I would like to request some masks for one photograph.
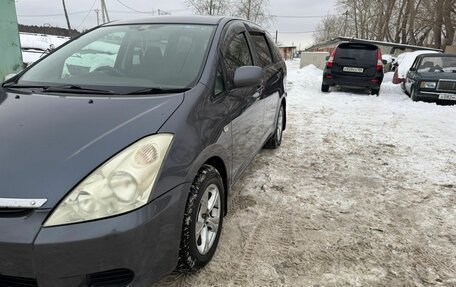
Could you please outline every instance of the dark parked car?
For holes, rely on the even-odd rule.
[[[68,43],[6,82],[0,90],[0,231],[0,286],[146,286],[175,269],[194,270],[204,266],[212,259],[218,243],[232,187],[260,149],[280,147],[286,119],[285,85],[286,67],[275,45],[265,30],[248,21],[219,17],[161,17],[106,24],[93,30]]]
[[[323,80],[321,88],[322,92],[328,92],[331,86],[338,86],[352,88],[368,89],[374,95],[379,95],[381,84],[384,76],[382,55],[380,49],[374,45],[362,43],[340,43],[332,52],[327,62],[323,75]]]
[[[456,103],[456,55],[448,54],[437,54],[425,54],[418,56],[409,71],[404,85],[406,93],[415,101],[423,100]]]

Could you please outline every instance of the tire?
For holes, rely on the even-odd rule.
[[[378,89],[371,89],[371,95],[374,95],[379,96],[380,92],[380,88],[376,88]]]
[[[191,187],[185,211],[179,256],[179,261],[177,270],[183,272],[192,272],[204,267],[210,262],[217,248],[223,224],[224,206],[224,194],[225,192],[222,179],[217,169],[209,165],[204,165],[200,170]]]
[[[285,120],[285,115],[286,117],[284,105],[281,105],[280,108],[277,118],[276,123],[276,127],[274,132],[270,138],[268,140],[264,146],[264,148],[269,149],[276,149],[280,147],[282,140],[283,133]]]
[[[330,86],[328,85],[322,84],[321,89],[322,92],[326,93],[330,92],[329,91]]]
[[[412,100],[412,101],[416,102],[420,100],[418,96],[417,95],[417,89],[414,87],[412,87],[411,90],[411,96],[410,96]]]

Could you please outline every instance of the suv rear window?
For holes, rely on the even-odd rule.
[[[360,44],[353,44],[342,44],[338,46],[337,51],[335,57],[335,61],[342,60],[352,60],[358,62],[375,65],[377,61],[378,53],[378,49],[376,46]]]

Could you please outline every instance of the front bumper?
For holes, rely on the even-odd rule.
[[[134,286],[147,286],[173,270],[177,265],[183,216],[189,188],[189,184],[183,184],[166,193],[142,208],[123,215],[91,222],[46,228],[41,227],[50,210],[33,212],[24,218],[0,218],[0,230],[7,230],[0,235],[0,276],[12,276],[37,280],[37,286],[54,287],[89,286],[90,276],[95,273],[122,269],[131,271],[134,275]],[[40,226],[34,230],[32,226]]]
[[[441,94],[450,94],[455,96],[456,98],[456,93],[439,92],[435,92],[419,90],[417,92],[417,96],[420,100],[427,101],[438,102],[447,103],[451,103],[456,104],[456,100],[452,100],[440,99],[439,98]]]

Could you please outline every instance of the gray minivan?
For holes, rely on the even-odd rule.
[[[203,267],[211,260],[217,247],[232,187],[255,156],[263,147],[276,148],[280,146],[286,122],[285,64],[272,40],[265,30],[248,21],[223,17],[173,17],[169,16],[110,23],[96,28],[69,42],[3,84],[0,90],[0,231],[0,286],[146,286],[174,270],[193,270]]]

